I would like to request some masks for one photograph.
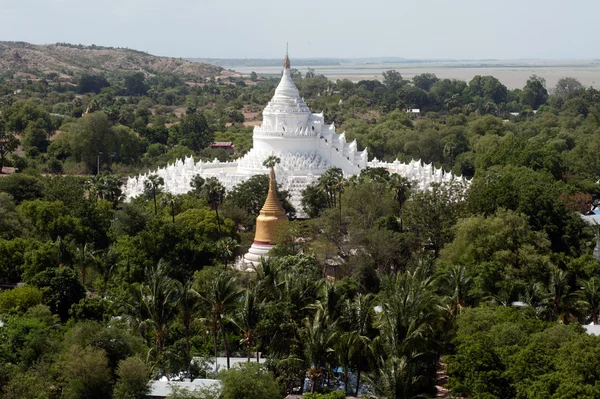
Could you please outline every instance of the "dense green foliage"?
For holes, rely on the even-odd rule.
[[[0,79],[0,168],[17,172],[0,178],[0,332],[0,391],[5,398],[143,398],[151,378],[207,377],[213,371],[205,360],[218,356],[254,358],[257,351],[268,359],[264,367],[249,365],[221,374],[222,392],[174,392],[171,397],[267,398],[308,391],[307,398],[332,398],[365,393],[388,399],[435,396],[436,372],[446,360],[452,391],[464,397],[507,398],[598,397],[597,339],[584,334],[579,325],[600,320],[600,269],[592,254],[595,231],[580,218],[600,196],[600,94],[567,77],[549,92],[543,80],[533,75],[523,89],[509,90],[492,76],[476,76],[469,83],[422,73],[408,82],[397,71],[384,72],[383,81],[333,82],[311,70],[303,78],[297,70],[292,73],[305,102],[379,159],[419,159],[472,178],[470,185],[457,181],[421,191],[410,181],[374,167],[350,179],[333,167],[303,193],[302,203],[311,220],[297,220],[286,191],[277,193],[291,220],[279,227],[274,257],[250,274],[237,272],[231,264],[250,247],[256,218],[268,192],[267,176],[256,176],[227,192],[217,179],[194,178],[189,194],[173,196],[158,176],[151,175],[143,195],[124,203],[120,174],[139,172],[191,155],[198,159],[235,159],[251,146],[251,129],[242,122],[259,117],[277,81],[258,77],[188,82],[180,76],[135,74],[103,76],[83,73],[70,86],[51,79],[35,82],[3,75]],[[234,153],[208,148],[213,140],[234,142]],[[420,118],[409,117],[404,108],[421,108]]]

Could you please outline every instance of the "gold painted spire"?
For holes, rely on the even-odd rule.
[[[266,200],[256,221],[256,232],[254,242],[258,244],[264,244],[268,245],[273,244],[275,229],[279,223],[288,219],[283,208],[277,197],[277,185],[274,170],[273,166],[270,170],[269,188]]]
[[[290,69],[291,65],[288,54],[288,45],[286,42],[286,55],[284,61],[284,69]]]

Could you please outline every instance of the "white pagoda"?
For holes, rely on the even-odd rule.
[[[257,174],[268,174],[268,169],[262,164],[269,155],[276,155],[281,161],[275,168],[278,185],[291,194],[290,202],[296,208],[298,217],[305,216],[301,203],[302,191],[312,183],[330,167],[339,167],[347,177],[357,174],[368,166],[386,168],[393,173],[400,173],[417,182],[417,187],[426,188],[432,182],[441,182],[451,180],[453,176],[429,165],[424,165],[417,161],[406,164],[396,161],[392,163],[381,162],[376,159],[369,163],[367,150],[359,151],[356,140],[347,143],[345,133],[337,134],[334,124],[326,125],[323,113],[313,114],[305,103],[291,77],[289,57],[286,53],[282,77],[273,97],[263,111],[263,124],[253,128],[253,148],[240,159],[230,162],[220,162],[216,159],[211,162],[194,162],[192,156],[163,168],[159,168],[153,173],[163,177],[165,190],[174,194],[182,194],[191,190],[190,183],[195,175],[218,178],[227,190]],[[126,198],[132,198],[143,193],[144,183],[149,175],[145,174],[128,179],[125,189]]]

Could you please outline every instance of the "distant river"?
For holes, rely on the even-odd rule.
[[[440,78],[453,78],[468,81],[477,75],[491,75],[497,78],[510,89],[523,88],[529,76],[534,74],[546,79],[548,88],[553,88],[561,77],[575,77],[585,86],[600,87],[600,62],[580,60],[570,61],[528,60],[525,61],[493,61],[489,62],[473,61],[439,62],[367,64],[357,64],[325,65],[312,67],[317,74],[322,74],[332,80],[343,79],[348,79],[354,82],[365,79],[382,79],[382,72],[393,69],[401,73],[404,78],[409,79],[418,74],[425,73],[434,73]],[[278,76],[281,72],[281,67],[265,66],[230,66],[222,65],[227,69],[232,69],[247,76],[253,71],[260,75]],[[296,68],[304,74],[308,71],[308,67],[301,66]]]

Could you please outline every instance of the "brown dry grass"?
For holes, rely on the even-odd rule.
[[[50,72],[58,73],[61,78],[66,80],[71,79],[69,75],[85,71],[100,72],[143,72],[149,76],[158,73],[174,73],[199,78],[235,75],[219,67],[213,65],[173,58],[155,56],[134,50],[83,46],[45,45],[37,45],[20,42],[0,42],[0,70],[22,73],[28,78],[34,78]]]

